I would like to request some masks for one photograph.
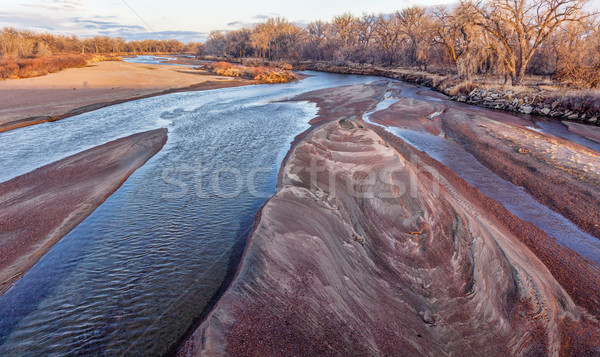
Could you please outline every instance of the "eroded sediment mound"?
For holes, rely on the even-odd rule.
[[[600,330],[594,317],[575,303],[538,257],[513,233],[503,225],[459,186],[422,160],[417,151],[395,149],[374,131],[349,120],[338,120],[313,127],[290,151],[280,171],[278,192],[262,208],[236,278],[210,315],[181,348],[180,355],[226,355],[235,356],[330,355],[353,356],[378,355],[581,355],[597,353],[600,345]]]
[[[167,140],[167,129],[158,129],[136,134],[101,145],[66,158],[0,184],[0,294],[4,293],[25,272],[30,268],[58,241],[91,213],[125,182],[128,177],[161,149]]]

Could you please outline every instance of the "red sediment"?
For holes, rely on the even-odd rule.
[[[467,115],[461,110],[451,109],[442,120],[444,131],[461,145],[484,165],[501,177],[517,185],[526,188],[536,200],[562,215],[590,234],[600,238],[600,154],[591,150],[565,140],[517,126],[492,122],[481,116]]]
[[[569,131],[584,137],[595,142],[600,143],[600,128],[596,126],[589,125],[567,121],[563,121],[563,124],[567,126]]]
[[[376,123],[387,126],[393,126],[415,130],[428,132],[434,135],[439,135],[441,131],[439,122],[436,121],[434,116],[447,109],[446,105],[417,100],[410,98],[403,98],[393,104],[389,108],[371,114],[370,119]],[[397,114],[402,112],[402,116]]]
[[[379,127],[340,118],[336,103],[320,93],[321,109],[319,123],[297,138],[282,165],[278,181],[278,191],[263,207],[257,218],[239,270],[232,284],[205,321],[181,347],[180,355],[280,356],[285,355],[361,356],[372,355],[580,355],[596,353],[600,344],[600,330],[597,320],[589,315],[599,316],[598,296],[600,269],[569,249],[561,246],[539,228],[514,216],[501,205],[485,196],[443,165]],[[375,173],[380,181],[352,181],[350,177],[367,177]],[[355,192],[370,193],[374,196],[359,196]],[[332,97],[341,95],[330,89]],[[314,163],[320,170],[310,170]],[[390,180],[400,184],[394,188]]]
[[[167,141],[167,129],[158,129],[136,134],[95,147],[40,168],[0,184],[0,294],[5,292],[57,242],[90,214],[124,183],[127,178],[160,150]]]
[[[383,128],[372,125],[367,125],[400,152],[407,155],[416,155],[426,165],[433,168],[456,188],[460,190],[461,194],[471,202],[487,212],[486,217],[498,225],[504,227],[521,240],[544,264],[551,272],[554,277],[577,303],[585,308],[596,317],[600,319],[600,302],[598,298],[600,294],[600,268],[592,262],[588,261],[569,248],[560,244],[541,229],[533,224],[522,220],[515,216],[502,205],[486,196],[445,166],[426,154],[415,149]]]
[[[319,108],[318,116],[309,122],[315,124],[325,121],[334,120],[343,118],[352,119],[358,119],[367,111],[373,109],[388,89],[386,80],[375,83],[369,84],[344,86],[314,91],[303,94],[292,99],[294,101],[308,101],[315,102]]]

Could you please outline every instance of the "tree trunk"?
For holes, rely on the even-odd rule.
[[[525,66],[521,66],[515,73],[511,75],[512,83],[513,86],[516,86],[521,85],[523,79],[525,75]]]

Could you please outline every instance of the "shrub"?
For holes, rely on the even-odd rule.
[[[476,87],[477,89],[477,84],[474,83],[470,81],[463,81],[452,87],[447,90],[446,93],[451,96],[458,96],[456,95],[466,96],[470,94]]]
[[[211,63],[207,68],[216,74],[223,76],[252,78],[258,83],[268,84],[281,83],[286,83],[298,79],[299,77],[289,70],[273,68],[261,66],[255,67],[251,67],[239,65],[235,65],[228,62],[220,61],[222,62]],[[287,68],[291,68],[291,66],[287,64],[280,64],[281,67]]]
[[[278,63],[277,67],[282,70],[290,71],[294,68],[289,63],[283,62],[279,62],[281,63]]]
[[[297,75],[290,71],[283,71],[269,70],[265,72],[254,77],[254,80],[258,83],[270,84],[279,83],[285,83],[293,81],[298,79]]]
[[[15,60],[11,59],[5,59],[0,61],[0,79],[23,78],[27,78],[45,75],[49,73],[54,73],[68,68],[81,67],[85,66],[88,62],[89,56],[80,54],[57,54],[50,56]]]
[[[556,93],[553,99],[558,102],[559,107],[569,110],[582,113],[587,113],[590,115],[598,115],[600,112],[600,91],[596,90],[588,90],[586,91],[572,91],[565,93]]]

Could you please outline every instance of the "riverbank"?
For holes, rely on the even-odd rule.
[[[461,81],[448,76],[444,76],[432,73],[412,70],[374,66],[340,66],[319,62],[304,62],[297,64],[298,68],[334,73],[367,75],[380,76],[400,80],[425,86],[447,95],[449,99],[483,107],[525,114],[532,114],[575,121],[593,125],[600,125],[600,92],[589,90],[568,91],[563,89],[559,90],[550,90],[539,86],[527,87],[517,87],[480,84],[468,81]]]
[[[4,293],[56,243],[89,215],[125,182],[127,178],[160,150],[167,141],[167,129],[157,129],[150,131],[136,134],[101,145],[66,158],[0,184],[0,220],[2,224],[0,244],[0,295]]]
[[[189,337],[179,350],[180,356],[217,355],[402,355],[456,355],[467,350],[476,355],[586,355],[598,350],[600,327],[595,317],[600,316],[597,300],[600,269],[547,235],[539,226],[523,221],[443,165],[382,128],[363,122],[360,118],[384,98],[385,82],[368,85],[342,87],[304,94],[299,100],[315,100],[320,110],[311,129],[297,137],[280,170],[277,193],[261,208],[235,280],[205,321]],[[422,105],[413,114],[416,120],[433,113]],[[426,129],[443,130],[436,121]]]
[[[205,71],[179,66],[142,64],[112,61],[94,63],[82,68],[74,68],[40,77],[4,81],[0,81],[0,132],[26,126],[65,118],[123,102],[181,91],[190,91],[214,89],[253,84],[251,80],[226,78]]]
[[[514,87],[459,80],[450,75],[443,75],[417,70],[369,65],[336,65],[326,62],[302,61],[293,64],[294,70],[311,70],[332,73],[377,76],[400,80],[428,87],[445,95],[452,100],[488,108],[524,114],[532,114],[600,126],[600,90],[570,90],[553,88],[553,84],[545,84]],[[250,65],[266,64],[277,65],[251,58],[245,59],[222,58],[211,56],[202,56],[201,59],[214,61],[223,60]]]

